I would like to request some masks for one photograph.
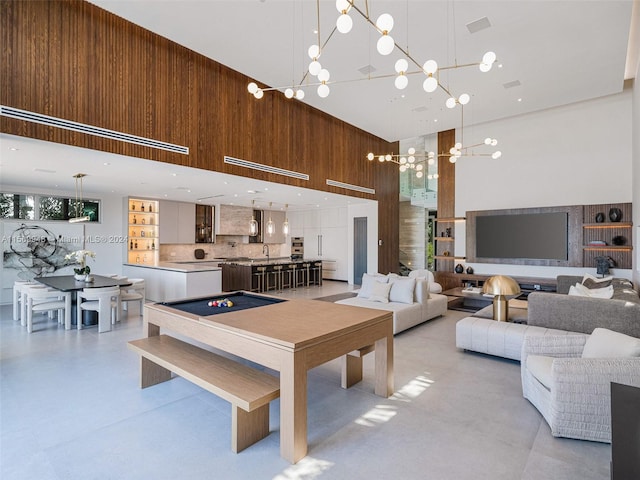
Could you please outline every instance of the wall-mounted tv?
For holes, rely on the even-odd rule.
[[[484,258],[493,259],[524,259],[568,261],[568,212],[552,212],[550,213],[535,213],[478,215],[475,220],[475,258],[480,259]]]

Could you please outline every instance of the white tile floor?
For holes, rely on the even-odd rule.
[[[230,405],[180,378],[143,390],[138,388],[138,357],[126,347],[127,340],[143,337],[141,319],[133,314],[108,333],[98,334],[96,327],[69,331],[39,316],[32,335],[11,319],[10,305],[0,307],[0,464],[2,480],[179,479],[368,479],[391,478],[414,479],[536,479],[609,479],[610,445],[554,438],[539,413],[521,396],[519,363],[455,349],[455,322],[467,314],[455,311],[395,336],[395,395],[387,400],[373,395],[372,358],[365,357],[365,380],[347,391],[340,388],[339,362],[333,361],[309,372],[309,454],[299,463],[291,466],[279,456],[279,401],[271,403],[271,435],[237,455],[230,451]],[[322,288],[301,289],[282,295],[314,298],[338,293],[352,288],[341,282],[326,282]]]

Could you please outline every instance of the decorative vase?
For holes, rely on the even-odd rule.
[[[626,238],[623,236],[616,236],[612,238],[612,241],[613,245],[617,246],[621,246],[626,244]]]
[[[600,212],[596,214],[595,218],[595,222],[598,223],[603,223],[605,218],[604,215],[604,213]]]
[[[473,268],[470,266],[468,266],[466,270],[466,273],[469,274],[473,274],[474,272]]]
[[[85,281],[86,275],[87,274],[79,274],[75,273],[74,275],[74,279],[78,281]]]
[[[463,268],[462,264],[457,264],[454,270],[456,274],[457,272],[458,274],[463,273],[464,269],[464,266]]]
[[[86,274],[83,282],[90,283],[94,281],[94,277],[92,275],[88,274]]]
[[[611,222],[620,222],[622,218],[622,212],[620,208],[614,207],[609,210],[609,218]]]

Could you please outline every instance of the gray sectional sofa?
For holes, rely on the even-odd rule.
[[[578,332],[589,334],[598,326],[640,338],[640,297],[629,280],[614,278],[611,283],[614,291],[613,297],[609,299],[567,295],[571,286],[581,282],[584,277],[578,276],[559,275],[557,279],[557,293],[534,292],[528,295],[528,325]]]

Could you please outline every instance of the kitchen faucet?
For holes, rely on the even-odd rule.
[[[263,254],[266,254],[267,260],[268,262],[270,257],[269,250],[269,245],[265,244],[263,244]]]

